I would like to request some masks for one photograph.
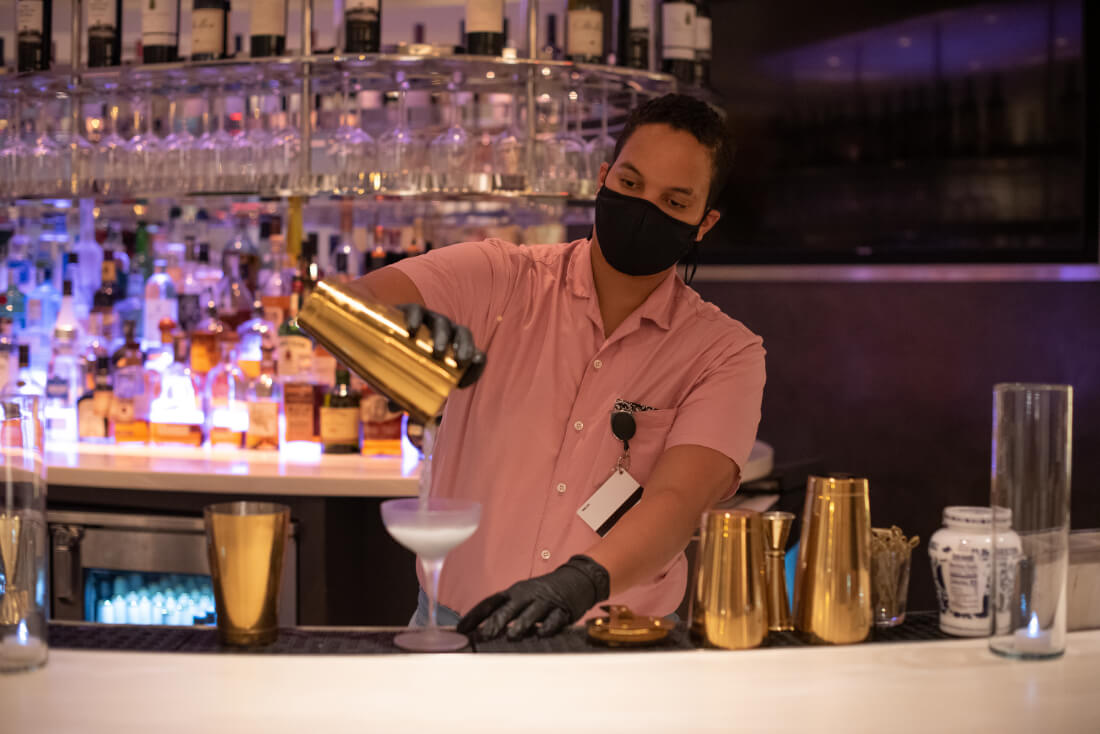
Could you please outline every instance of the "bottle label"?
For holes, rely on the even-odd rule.
[[[710,56],[711,46],[711,18],[702,16],[697,16],[695,23],[695,36],[696,42],[695,46],[697,51],[704,51],[706,56]]]
[[[680,2],[662,4],[662,40],[663,58],[667,59],[694,60],[696,7],[693,3]]]
[[[359,410],[354,407],[321,407],[320,412],[320,429],[322,442],[328,444],[353,444],[358,446],[359,438]]]
[[[603,50],[603,14],[600,10],[584,9],[568,11],[567,49],[566,53],[571,56],[594,57],[602,56]]]
[[[172,46],[177,44],[178,0],[144,0],[142,11],[142,42],[144,46]]]
[[[289,383],[284,386],[284,405],[286,441],[314,441],[314,390],[313,385],[306,383]]]
[[[32,328],[40,323],[42,319],[42,300],[37,298],[26,302],[26,318],[28,328]]]
[[[201,426],[195,424],[153,423],[151,427],[151,435],[153,442],[164,444],[179,444],[193,446],[200,446],[203,438]]]
[[[301,374],[312,367],[313,345],[306,336],[292,335],[278,337],[278,358],[277,367],[278,375],[282,377],[293,377]]]
[[[466,33],[503,33],[504,4],[503,0],[468,0],[466,4]]]
[[[651,22],[651,13],[650,0],[630,0],[630,5],[629,28],[633,30],[644,29],[648,29]]]
[[[278,448],[278,422],[279,408],[278,403],[271,401],[257,401],[248,403],[249,425],[246,435],[246,447],[251,448]]]
[[[216,8],[205,8],[192,10],[192,55],[221,55],[226,51],[223,47],[225,14],[224,10]]]
[[[0,386],[5,386],[12,378],[13,368],[13,355],[9,350],[0,351]]]
[[[335,385],[335,371],[337,364],[336,359],[326,351],[319,350],[313,354],[312,370],[314,377],[314,381],[318,384],[330,386]]]
[[[98,438],[107,438],[107,424],[104,416],[99,414],[94,405],[94,399],[85,397],[79,401],[77,413],[78,423],[78,434],[81,439]]]
[[[114,0],[87,0],[88,28],[88,38],[96,38],[113,39],[117,27],[116,6]]]
[[[114,398],[113,393],[110,389],[104,390],[100,389],[96,389],[93,394],[92,404],[97,416],[105,419],[110,415],[111,407]]]
[[[251,36],[286,36],[286,0],[253,0],[251,10]]]
[[[115,283],[117,280],[118,271],[115,261],[113,259],[104,259],[101,266],[101,281],[104,283]]]
[[[277,326],[281,324],[285,321],[287,312],[290,304],[290,297],[279,295],[277,296],[262,296],[261,300],[263,305],[263,309],[264,319]]]
[[[240,448],[243,444],[243,432],[223,427],[212,427],[210,433],[210,445],[229,445]]]
[[[68,381],[63,378],[55,376],[48,379],[45,388],[45,393],[47,398],[53,400],[59,400],[68,401],[70,394]]]
[[[127,421],[114,421],[114,438],[117,443],[147,443],[149,439],[149,431],[148,422],[137,420],[131,420]]]
[[[176,323],[178,316],[178,303],[175,299],[167,298],[152,298],[145,301],[144,307],[145,311],[143,325],[145,338],[147,342],[152,340],[154,336],[159,333],[159,323],[166,318]]]
[[[215,354],[216,346],[216,338],[209,336],[196,336],[192,338],[190,358],[190,366],[193,372],[204,374],[208,373],[213,367],[216,362]]]
[[[43,36],[44,4],[43,0],[17,0],[17,34],[20,41],[31,42],[40,42]]]
[[[347,0],[345,3],[345,15],[349,18],[357,20],[373,21],[377,19],[379,14],[379,0]]]

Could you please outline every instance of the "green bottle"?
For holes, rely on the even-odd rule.
[[[320,417],[320,429],[322,448],[324,453],[360,453],[360,392],[350,389],[350,374],[347,368],[340,364],[335,371],[336,384],[325,396]]]

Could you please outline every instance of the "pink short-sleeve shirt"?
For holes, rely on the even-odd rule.
[[[743,468],[753,444],[759,420],[765,373],[762,339],[708,303],[673,273],[606,339],[591,270],[589,239],[554,245],[518,246],[497,240],[452,245],[394,265],[413,281],[428,307],[471,329],[477,345],[487,353],[487,368],[475,386],[451,393],[433,453],[432,496],[478,499],[484,508],[478,533],[449,554],[440,583],[440,602],[463,614],[485,597],[521,580],[551,571],[574,554],[588,551],[601,538],[575,513],[613,472],[623,447],[610,431],[610,413],[619,398],[654,409],[634,414],[638,431],[630,443],[630,473],[644,486],[662,451],[674,445],[695,444],[718,450]],[[638,614],[665,615],[678,608],[687,581],[686,559],[680,552],[651,580],[617,595],[610,602],[627,604]]]

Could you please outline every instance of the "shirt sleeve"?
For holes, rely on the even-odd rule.
[[[487,240],[449,245],[392,265],[410,278],[422,296],[427,308],[444,315],[457,325],[465,326],[471,330],[477,344],[482,345],[487,337],[491,324],[501,312],[517,276],[516,251],[518,246],[498,240]]]
[[[750,340],[738,349],[732,350],[717,358],[704,373],[678,408],[676,418],[666,439],[665,448],[677,445],[698,445],[713,449],[732,459],[737,464],[739,477],[748,459],[755,440],[761,414],[762,394],[765,381],[765,352],[760,337],[752,335]],[[730,487],[725,496],[730,496],[737,486]]]

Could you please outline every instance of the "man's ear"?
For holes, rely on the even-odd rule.
[[[700,240],[716,225],[719,220],[721,215],[718,210],[711,208],[705,215],[700,225],[696,241]]]
[[[599,188],[602,188],[604,186],[607,175],[610,169],[610,164],[607,162],[603,162],[600,167],[598,175],[598,180]]]

